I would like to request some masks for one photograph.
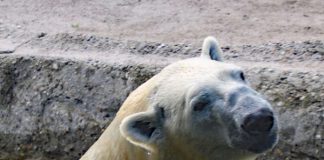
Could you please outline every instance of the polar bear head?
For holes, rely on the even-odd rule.
[[[183,60],[170,65],[164,69],[155,77],[158,81],[149,98],[150,103],[146,111],[133,114],[123,119],[120,129],[121,133],[130,143],[143,148],[159,159],[228,159],[252,159],[258,154],[270,149],[276,144],[278,137],[278,124],[277,119],[270,104],[266,99],[253,89],[249,85],[242,69],[235,65],[222,62],[221,55],[221,50],[215,38],[209,37],[205,39],[200,57]]]

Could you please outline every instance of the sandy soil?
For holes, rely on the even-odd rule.
[[[186,43],[193,44],[200,43],[203,38],[208,35],[213,35],[217,37],[222,44],[230,45],[253,44],[272,42],[300,41],[309,40],[324,40],[324,0],[249,0],[244,1],[234,0],[138,0],[55,0],[0,0],[0,39],[9,39],[14,43],[21,40],[42,32],[52,34],[66,32],[90,34],[112,37],[118,39],[142,40],[169,43]]]

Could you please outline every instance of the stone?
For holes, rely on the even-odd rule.
[[[14,53],[15,51],[16,45],[12,44],[10,41],[6,40],[0,40],[0,54],[7,54]]]

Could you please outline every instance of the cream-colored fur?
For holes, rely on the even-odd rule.
[[[202,89],[217,89],[225,94],[231,90],[246,85],[243,83],[239,83],[232,78],[231,73],[240,72],[241,68],[231,64],[220,62],[220,55],[214,55],[216,62],[210,58],[211,54],[220,54],[221,50],[218,46],[217,40],[209,36],[204,42],[201,57],[183,60],[170,65],[164,69],[158,74],[143,84],[130,94],[121,107],[113,121],[100,137],[83,156],[80,160],[216,160],[253,160],[256,156],[256,154],[243,150],[235,148],[229,141],[226,130],[221,129],[217,129],[217,126],[224,126],[224,122],[218,118],[220,113],[214,112],[210,113],[206,111],[207,118],[192,117],[191,102],[191,98]],[[193,129],[198,123],[196,120],[207,126],[207,128]],[[203,135],[210,129],[216,129],[214,134],[210,134]],[[213,47],[214,53],[209,53],[211,47]],[[212,126],[208,126],[209,122]]]

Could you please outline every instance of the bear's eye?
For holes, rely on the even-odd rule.
[[[245,77],[243,72],[240,72],[240,76],[241,80],[245,81]]]
[[[200,101],[196,103],[195,102],[193,110],[196,111],[200,111],[204,110],[204,109],[208,104],[208,102],[206,101]]]

